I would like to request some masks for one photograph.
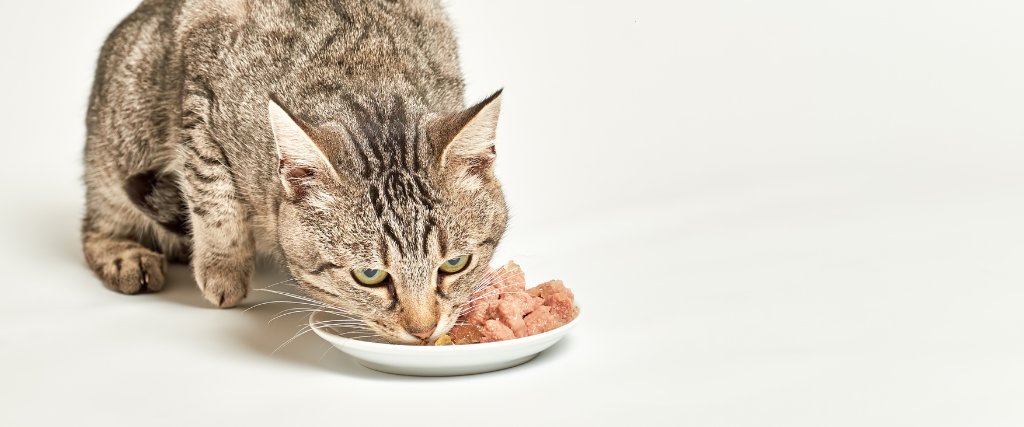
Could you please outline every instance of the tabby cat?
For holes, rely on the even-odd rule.
[[[114,30],[102,48],[88,110],[85,155],[86,208],[82,236],[85,259],[107,287],[126,294],[161,290],[167,259],[191,262],[196,282],[205,298],[219,307],[233,307],[248,295],[256,257],[269,257],[283,262],[306,294],[358,318],[384,340],[416,345],[435,339],[451,328],[490,260],[507,224],[507,212],[500,184],[493,175],[495,131],[501,103],[501,91],[466,109],[456,47],[448,19],[436,0],[146,0]]]

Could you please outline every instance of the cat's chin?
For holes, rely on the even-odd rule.
[[[422,339],[411,335],[394,337],[394,336],[381,334],[378,331],[378,336],[382,338],[386,342],[390,344],[399,345],[418,346],[429,345],[435,342],[438,338],[449,330],[450,326],[443,329],[444,332],[436,332],[426,339]]]

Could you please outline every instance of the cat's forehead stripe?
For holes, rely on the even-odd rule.
[[[352,97],[345,98],[345,107],[353,120],[346,128],[357,155],[362,163],[360,176],[364,179],[369,200],[376,216],[380,220],[385,239],[395,246],[401,256],[424,256],[429,252],[428,237],[437,230],[437,222],[434,217],[435,194],[426,175],[427,169],[421,161],[420,150],[425,149],[418,121],[411,116],[405,98],[396,95],[364,104]]]
[[[421,162],[419,150],[428,148],[422,145],[418,117],[411,117],[404,96],[394,95],[382,101],[378,100],[369,101],[369,106],[350,96],[344,99],[346,114],[352,119],[345,128],[362,163],[361,176],[365,179],[370,179],[375,175],[396,169],[406,170],[415,173],[424,172],[424,166]]]

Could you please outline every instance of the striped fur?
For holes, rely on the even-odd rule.
[[[455,45],[446,16],[434,0],[147,0],[112,33],[101,53],[89,109],[86,154],[87,212],[83,224],[83,246],[88,262],[108,287],[127,294],[162,288],[165,259],[190,259],[203,296],[220,307],[231,307],[246,298],[256,257],[264,256],[282,261],[308,294],[364,320],[380,336],[393,342],[418,343],[413,335],[435,328],[438,336],[451,326],[503,234],[507,216],[500,185],[493,175],[494,139],[501,99],[500,92],[466,109]],[[385,268],[393,278],[385,287],[361,287],[350,275],[354,268]],[[472,254],[471,268],[454,276],[439,275],[437,269],[446,259]]]

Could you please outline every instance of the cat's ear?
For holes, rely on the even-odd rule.
[[[268,105],[268,115],[275,141],[276,149],[279,161],[279,174],[286,196],[290,199],[301,199],[305,194],[307,189],[318,181],[335,178],[336,173],[324,152],[309,136],[308,132],[301,127],[299,121],[283,107],[281,101],[272,93]]]
[[[495,142],[496,131],[500,109],[502,91],[500,90],[483,101],[461,112],[437,120],[434,125],[434,134],[443,145],[441,157],[441,167],[448,172],[452,172],[460,179],[471,179],[483,177],[493,171],[493,164],[496,157]]]

